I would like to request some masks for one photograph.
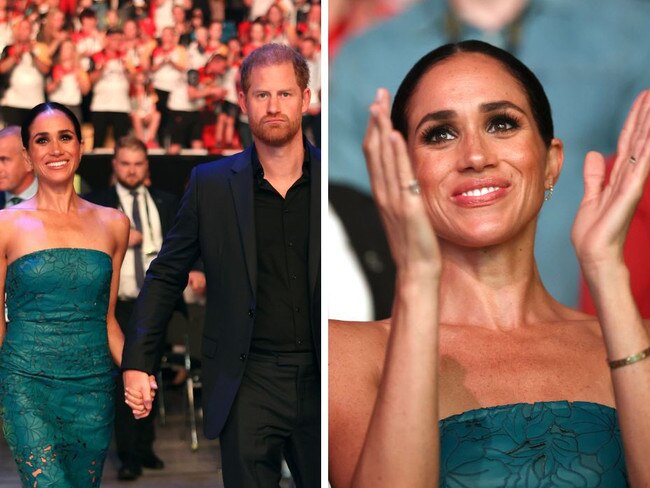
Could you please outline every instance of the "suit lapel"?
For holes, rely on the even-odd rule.
[[[310,291],[313,296],[316,290],[317,280],[319,276],[321,249],[321,200],[320,196],[321,190],[320,154],[308,143],[311,158],[310,181],[311,188],[310,195],[309,247],[308,252],[308,267]]]
[[[254,208],[253,178],[251,158],[251,148],[247,148],[232,165],[232,174],[229,181],[230,183],[240,236],[245,257],[247,271],[252,291],[255,297],[257,289],[257,265]]]

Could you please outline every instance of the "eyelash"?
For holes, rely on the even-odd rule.
[[[488,133],[507,133],[515,130],[520,127],[520,121],[518,117],[504,112],[504,113],[497,114],[490,118],[487,124],[486,129]],[[425,128],[421,135],[421,140],[429,144],[442,144],[447,141],[451,140],[450,136],[457,137],[457,134],[450,124],[442,124]],[[496,128],[497,125],[504,125],[507,127],[500,129]]]
[[[68,134],[65,134],[61,136],[61,138],[64,142],[68,142],[72,140],[73,138],[72,136]],[[49,139],[44,137],[43,138],[39,138],[35,140],[35,143],[38,144],[44,143],[49,141]]]

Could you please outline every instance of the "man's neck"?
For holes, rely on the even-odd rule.
[[[302,168],[304,160],[304,147],[302,139],[302,134],[298,133],[288,144],[281,146],[271,146],[257,140],[255,140],[255,146],[260,163],[264,171],[264,177],[284,198],[288,190],[293,184],[302,174]]]
[[[449,0],[450,7],[459,18],[465,23],[481,30],[494,32],[502,29],[513,22],[523,11],[528,4],[530,0]]]
[[[35,178],[31,172],[29,176],[22,182],[20,186],[14,189],[14,191],[9,191],[7,192],[15,196],[20,196],[30,188],[33,184],[35,180]]]

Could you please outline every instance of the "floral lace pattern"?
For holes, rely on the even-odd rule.
[[[99,487],[105,455],[111,439],[114,381],[111,375],[113,366],[108,347],[106,321],[112,271],[110,255],[91,249],[57,248],[38,251],[23,256],[8,266],[6,280],[8,322],[7,333],[0,355],[0,415],[3,419],[3,431],[18,467],[23,487]]]
[[[594,403],[557,401],[531,404],[518,404],[476,409],[444,419],[440,422],[441,450],[440,487],[458,488],[463,487],[500,488],[507,487],[554,488],[563,487],[616,488],[628,486],[619,427],[614,409]]]

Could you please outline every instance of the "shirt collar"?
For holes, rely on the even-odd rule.
[[[14,197],[18,197],[23,200],[27,200],[33,197],[37,193],[38,187],[38,181],[35,177],[30,186],[26,190],[19,194],[14,194],[8,191],[5,192],[6,197],[6,201],[8,201]]]
[[[120,183],[116,182],[115,186],[117,194],[120,199],[127,198],[131,198],[131,191],[135,190],[139,195],[143,195],[147,188],[143,185],[141,185],[133,189],[133,190],[126,187]]]
[[[254,178],[257,184],[260,184],[264,178],[264,170],[258,157],[256,149],[253,143],[251,155],[251,158],[253,169]],[[305,139],[303,137],[304,157],[301,178],[309,178],[310,174],[310,170],[311,156],[310,151]]]

